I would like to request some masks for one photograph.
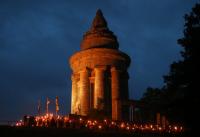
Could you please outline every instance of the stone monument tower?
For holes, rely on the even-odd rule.
[[[102,112],[105,116],[113,119],[114,120],[124,120],[128,118],[128,108],[125,102],[129,101],[128,88],[128,82],[129,76],[127,70],[130,64],[130,57],[126,54],[122,52],[118,49],[119,45],[116,37],[113,32],[108,29],[107,23],[101,11],[102,10],[98,10],[94,19],[93,20],[92,25],[88,32],[84,33],[83,39],[80,46],[81,50],[72,55],[69,60],[72,71],[71,79],[72,81],[71,107],[71,113],[84,116],[88,116],[92,111]]]

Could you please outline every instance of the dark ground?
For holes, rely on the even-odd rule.
[[[55,128],[35,128],[19,127],[1,126],[0,127],[0,137],[41,137],[186,137],[186,135],[180,134],[153,133],[144,133],[130,132],[104,131],[94,131],[86,129],[73,129],[59,128],[61,129]]]

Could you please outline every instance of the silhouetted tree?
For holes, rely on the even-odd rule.
[[[164,76],[165,86],[164,85],[165,95],[165,106],[168,110],[167,111],[171,119],[179,121],[184,121],[187,126],[191,128],[192,128],[193,123],[195,123],[199,118],[198,112],[199,96],[199,81],[199,70],[200,72],[199,63],[199,59],[200,49],[199,51],[200,43],[200,4],[196,4],[192,9],[191,13],[185,15],[184,37],[178,40],[178,44],[180,44],[183,48],[183,52],[182,50],[181,54],[183,58],[180,62],[175,62],[171,65],[170,72],[167,76]]]
[[[140,100],[141,106],[140,110],[141,109],[142,120],[146,122],[155,122],[155,117],[157,112],[161,112],[162,101],[161,101],[163,94],[163,93],[160,89],[156,88],[153,88],[149,87],[145,90],[147,91],[144,93],[142,98]]]
[[[159,111],[167,115],[171,122],[183,122],[187,127],[192,129],[199,119],[200,116],[198,111],[199,99],[200,98],[199,93],[199,78],[200,80],[199,73],[200,70],[199,65],[199,59],[200,49],[199,51],[200,43],[200,4],[196,4],[192,9],[192,11],[190,14],[186,14],[185,16],[184,37],[178,40],[178,44],[180,44],[183,49],[181,52],[182,58],[180,61],[172,63],[170,67],[170,71],[168,75],[164,76],[164,80],[165,84],[162,89],[156,89],[148,88],[146,92],[141,100],[145,107],[154,111]]]

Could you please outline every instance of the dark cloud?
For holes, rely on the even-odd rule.
[[[52,101],[56,95],[60,97],[62,114],[68,113],[70,109],[70,98],[71,86],[70,75],[71,71],[68,62],[69,57],[75,52],[79,50],[79,47],[82,36],[88,29],[97,9],[101,8],[108,22],[109,27],[118,37],[120,45],[120,49],[130,55],[132,63],[129,69],[130,77],[129,85],[130,97],[136,99],[140,98],[145,90],[149,86],[160,87],[163,83],[162,76],[168,73],[169,66],[172,61],[180,59],[179,53],[181,49],[176,43],[176,40],[182,36],[183,26],[184,20],[183,15],[189,11],[196,1],[195,0],[187,1],[178,0],[162,1],[157,0],[147,1],[135,0],[137,1],[125,0],[117,2],[113,0],[108,0],[104,1],[94,0],[81,1],[77,0],[70,1],[60,0],[28,0],[0,0],[0,80],[0,106],[3,111],[0,112],[1,119],[17,119],[26,114],[35,114],[38,99],[42,99],[44,105],[47,95]]]

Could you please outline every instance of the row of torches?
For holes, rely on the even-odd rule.
[[[180,133],[184,131],[183,127],[181,126],[174,125],[170,125],[163,127],[159,125],[153,124],[135,124],[131,122],[115,121],[114,121],[107,119],[101,120],[97,120],[87,119],[82,117],[76,118],[72,118],[65,116],[58,116],[60,115],[55,116],[52,114],[45,114],[47,115],[33,117],[33,121],[28,123],[27,122],[27,121],[20,120],[20,121],[16,123],[16,126],[22,126],[41,127],[48,127],[67,128],[84,128],[94,130],[112,130],[121,131],[138,132],[136,131],[162,133],[162,132],[175,133]],[[27,116],[26,119],[29,119],[30,117],[31,116]]]

